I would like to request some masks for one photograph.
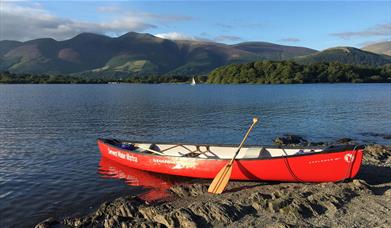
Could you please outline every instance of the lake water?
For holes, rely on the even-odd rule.
[[[0,85],[0,227],[10,227],[30,226],[52,215],[71,214],[76,210],[87,209],[105,199],[124,193],[138,193],[143,185],[158,189],[150,198],[159,197],[173,182],[165,178],[128,169],[100,160],[100,155],[95,140],[100,137],[112,137],[126,139],[175,142],[233,144],[239,144],[253,116],[259,116],[261,121],[251,134],[248,143],[255,144],[272,144],[272,138],[287,133],[298,134],[312,141],[330,141],[344,137],[349,137],[365,143],[373,142],[390,144],[390,140],[385,139],[375,134],[391,134],[391,84],[325,84],[293,85],[199,85],[195,86],[166,84],[158,85],[115,84],[111,85]]]

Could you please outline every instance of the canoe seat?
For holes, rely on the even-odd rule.
[[[262,148],[260,154],[260,156],[258,157],[263,158],[271,158],[272,156],[270,152],[266,149],[263,147]]]
[[[245,153],[243,157],[244,158],[268,158],[272,157],[271,153],[265,148],[263,147],[259,147],[261,148],[248,148]]]
[[[261,153],[261,151],[265,148],[261,147],[263,148],[247,148],[247,149],[244,154],[243,157],[244,158],[259,158]]]

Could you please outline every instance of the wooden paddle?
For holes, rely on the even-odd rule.
[[[252,129],[258,121],[258,117],[254,117],[252,125],[251,125],[243,139],[238,148],[234,156],[227,165],[226,165],[221,169],[213,180],[211,184],[208,189],[209,194],[210,193],[217,194],[221,194],[225,188],[230,178],[232,170],[232,166],[235,159],[247,138]]]

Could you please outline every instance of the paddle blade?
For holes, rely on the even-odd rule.
[[[221,194],[224,190],[230,178],[232,170],[232,165],[228,163],[228,164],[223,167],[216,176],[213,180],[211,184],[208,189],[209,194],[210,193],[217,194]]]

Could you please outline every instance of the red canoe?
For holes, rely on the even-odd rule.
[[[322,148],[284,148],[274,147],[244,146],[238,155],[233,165],[231,180],[283,181],[292,182],[334,182],[343,180],[354,177],[358,172],[362,162],[363,150],[364,146],[346,145],[341,145]],[[98,139],[98,143],[102,156],[129,167],[151,172],[195,178],[202,178],[213,179],[225,164],[226,165],[233,156],[237,148],[230,145],[200,145],[180,144],[158,143],[154,144],[142,142],[131,142],[112,139]]]

